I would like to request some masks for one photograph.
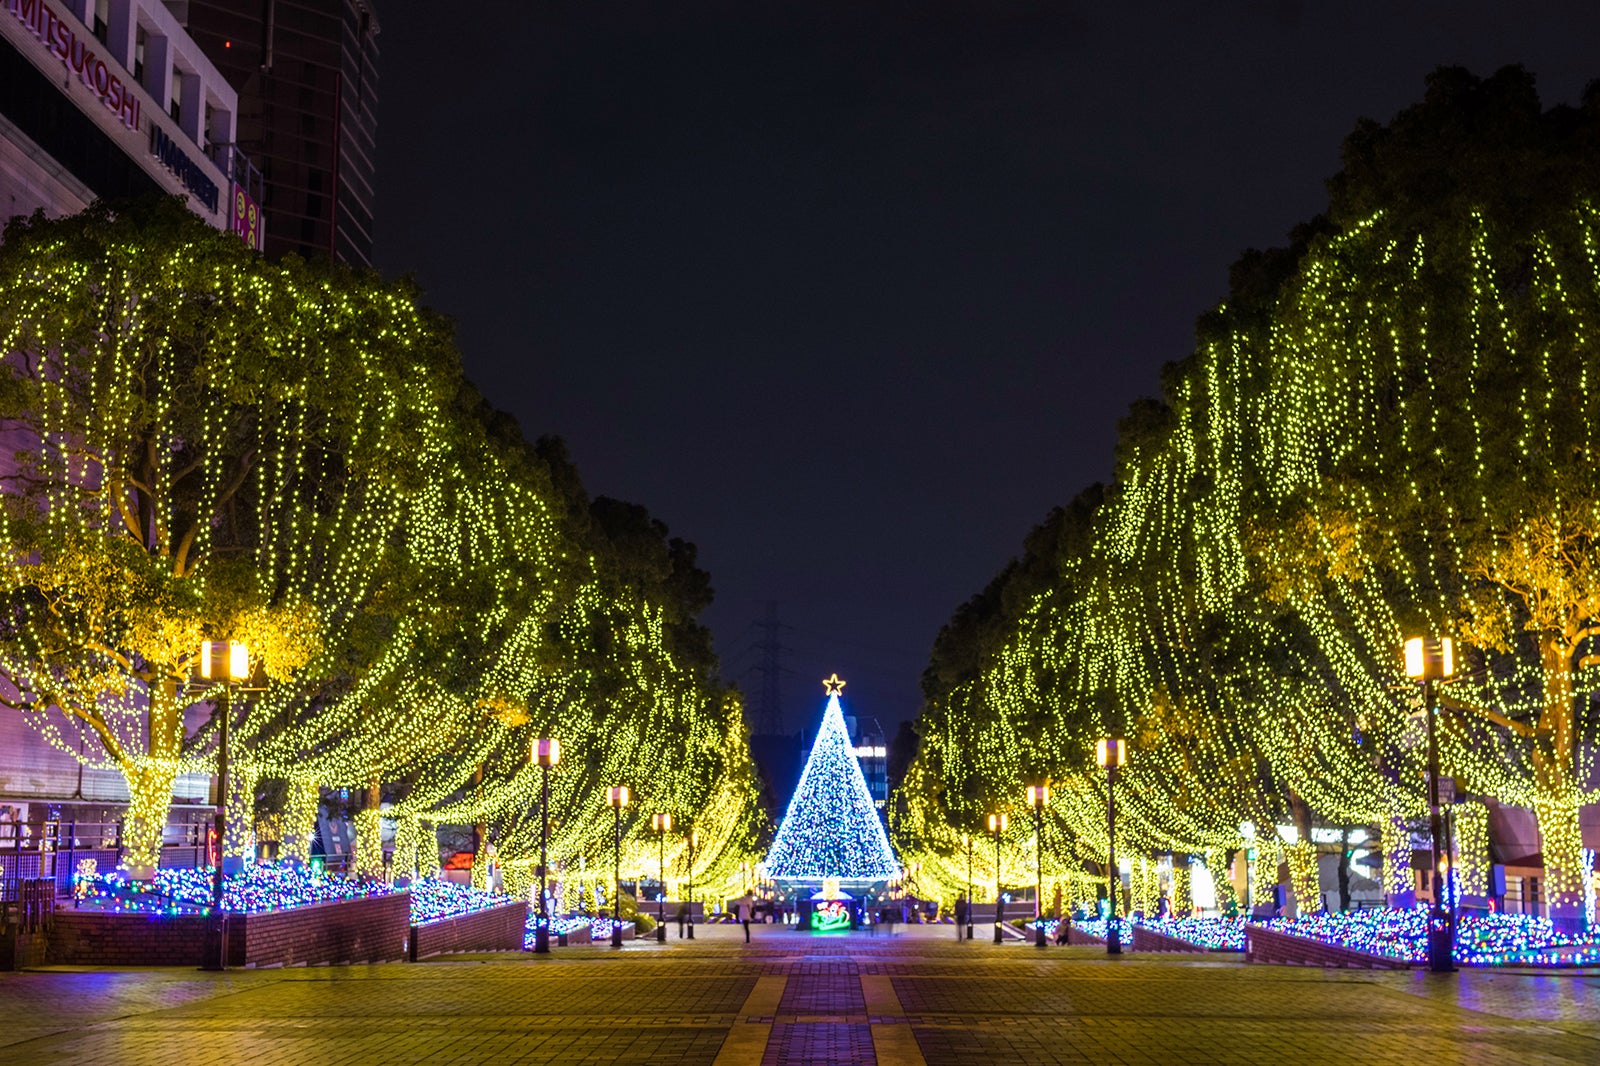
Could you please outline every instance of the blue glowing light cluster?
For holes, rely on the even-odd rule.
[[[891,849],[849,737],[837,694],[830,693],[820,729],[793,797],[765,860],[768,878],[817,882],[829,878],[861,882],[888,880],[898,876],[901,871]]]
[[[1136,914],[1121,918],[1123,934],[1125,938],[1131,934],[1132,927],[1136,925],[1208,950],[1244,951],[1244,919],[1240,917],[1211,917],[1155,918]],[[1074,926],[1086,934],[1105,939],[1108,922],[1106,918],[1074,919]],[[1048,919],[1030,924],[1032,928],[1042,926],[1052,939],[1060,925],[1055,919]]]
[[[434,878],[424,878],[409,884],[410,900],[410,920],[412,924],[422,924],[457,917],[516,901],[505,896]]]
[[[1548,920],[1522,915],[1504,914],[1476,915],[1466,914],[1459,916],[1456,940],[1456,960],[1469,965],[1567,966],[1600,964],[1600,944],[1590,938],[1558,933]],[[1362,952],[1419,963],[1427,960],[1426,934],[1429,918],[1425,907],[1410,910],[1371,910],[1337,914],[1327,913],[1272,922],[1275,930]]]
[[[556,936],[567,934],[582,926],[587,925],[591,932],[591,940],[596,943],[608,942],[612,938],[613,926],[618,925],[630,928],[635,923],[629,922],[613,922],[611,918],[579,916],[555,917],[550,918],[551,935]],[[536,913],[531,913],[526,928],[524,940],[524,950],[533,950],[539,918]]]
[[[1244,929],[1245,920],[1242,916],[1226,917],[1141,918],[1135,920],[1137,924],[1154,932],[1209,950],[1243,951],[1245,947]]]
[[[225,879],[223,908],[232,913],[260,913],[320,903],[387,895],[396,890],[382,883],[355,881],[294,864],[258,864]],[[81,902],[111,912],[186,914],[209,912],[212,895],[212,867],[189,869],[159,869],[151,882],[132,882],[113,872],[79,879],[76,887]]]

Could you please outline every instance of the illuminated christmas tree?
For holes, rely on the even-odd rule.
[[[898,876],[901,871],[891,849],[863,775],[844,722],[839,699],[844,683],[836,675],[824,682],[828,698],[819,733],[765,863],[767,876],[774,879],[816,881],[828,878],[857,882],[883,881]]]

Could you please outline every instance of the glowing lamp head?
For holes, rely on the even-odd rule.
[[[1042,809],[1048,805],[1050,794],[1049,785],[1028,785],[1026,791],[1028,804],[1036,809]]]
[[[1103,768],[1120,767],[1126,764],[1127,759],[1126,740],[1121,738],[1104,738],[1097,741],[1096,756],[1098,765]]]
[[[671,830],[672,822],[672,817],[670,813],[657,813],[652,816],[652,828],[659,833],[665,833]]]
[[[248,679],[250,675],[249,654],[248,646],[242,642],[205,641],[200,644],[200,656],[199,675],[203,680],[240,682]]]
[[[607,798],[609,806],[620,809],[628,805],[630,797],[630,791],[627,785],[607,787]]]
[[[540,767],[551,768],[557,765],[560,759],[560,743],[558,738],[538,738],[533,741],[532,745],[534,760]]]
[[[1404,648],[1405,671],[1408,677],[1419,680],[1448,680],[1454,676],[1455,670],[1453,640],[1448,637],[1413,637],[1405,641]]]
[[[1008,829],[1009,821],[1009,817],[1008,813],[992,813],[988,815],[988,827],[990,832],[995,833],[1001,832]]]

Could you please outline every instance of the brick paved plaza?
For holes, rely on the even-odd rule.
[[[0,976],[0,1062],[172,1066],[186,1062],[247,1064],[488,1063],[787,1064],[847,1062],[902,1066],[966,1063],[1398,1063],[1412,1061],[1535,1064],[1600,1062],[1600,974],[1465,973],[1452,977],[1412,973],[1331,971],[1149,955],[1108,959],[1096,949],[957,943],[951,927],[912,927],[891,938],[858,933],[816,937],[758,925],[748,948],[736,928],[702,927],[695,941],[559,949],[547,959],[518,954],[450,957],[426,963],[202,973],[184,969],[93,971],[59,969]]]

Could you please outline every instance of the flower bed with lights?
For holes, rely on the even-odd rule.
[[[1134,925],[1209,951],[1243,951],[1245,947],[1244,917],[1187,917],[1158,919],[1154,918],[1134,919]]]
[[[579,929],[588,929],[591,943],[610,943],[614,926],[620,925],[624,931],[624,939],[633,939],[634,923],[628,921],[616,922],[608,918],[577,915],[562,917],[554,917],[550,920],[552,935],[558,938],[569,937]],[[524,945],[527,950],[532,950],[535,940],[535,934],[539,919],[537,914],[530,913],[526,928]]]
[[[263,913],[322,903],[356,900],[391,894],[397,890],[383,883],[349,880],[313,868],[287,864],[259,864],[226,878],[224,886],[224,909],[232,913]],[[207,914],[213,894],[212,868],[180,869],[162,868],[150,882],[131,882],[115,872],[75,877],[75,894],[81,906],[121,913]]]
[[[1463,965],[1492,966],[1496,965],[1562,967],[1600,965],[1600,941],[1556,932],[1548,920],[1521,915],[1492,914],[1484,916],[1462,915],[1458,921],[1456,959]],[[1416,965],[1427,961],[1426,933],[1428,920],[1426,907],[1412,910],[1378,910],[1321,914],[1272,922],[1274,931],[1336,947]]]
[[[507,905],[508,897],[463,885],[432,878],[423,878],[410,884],[410,919],[413,926],[467,915],[477,912]]]
[[[380,883],[355,881],[300,866],[268,864],[250,867],[226,880],[223,903],[229,916],[229,965],[253,966],[394,961],[405,958],[409,940],[409,893]],[[47,952],[48,962],[76,964],[194,965],[199,958],[212,891],[210,871],[164,869],[151,882],[131,882],[118,875],[85,873],[75,880],[78,909],[58,912]]]
[[[1158,919],[1133,916],[1122,918],[1125,945],[1132,945],[1132,928],[1139,927],[1208,951],[1243,951],[1244,947],[1244,918],[1202,917]],[[1073,920],[1074,931],[1103,940],[1106,936],[1108,921],[1103,918]],[[1048,937],[1053,939],[1060,925],[1055,919],[1047,919],[1039,923],[1030,923],[1030,928],[1042,925]]]
[[[1106,934],[1107,920],[1103,918],[1087,919],[1079,919],[1075,918],[1072,923],[1073,931],[1104,940]],[[1059,928],[1060,922],[1056,919],[1044,919],[1040,921],[1027,923],[1027,928],[1037,928],[1042,926],[1048,937],[1053,940]]]

